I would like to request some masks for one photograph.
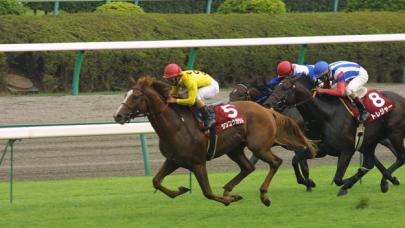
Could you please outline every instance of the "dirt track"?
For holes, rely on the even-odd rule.
[[[38,139],[28,139],[16,142],[14,148],[14,174],[16,180],[31,180],[54,179],[99,176],[123,176],[144,175],[143,159],[138,135],[125,135],[121,136],[73,137]],[[23,124],[67,123],[90,122],[112,122],[112,116],[122,99],[124,95],[96,95],[92,96],[51,96],[47,97],[35,96],[16,96],[0,97],[0,125]],[[149,154],[153,176],[163,162],[163,158],[160,154],[157,147],[157,137],[152,134],[147,136],[149,148]],[[238,167],[225,156],[209,162],[209,171],[239,171]],[[367,87],[395,91],[405,97],[405,85],[401,84],[376,85],[372,84]],[[280,148],[275,148],[275,153],[284,159],[283,167],[290,167],[291,159],[294,153]],[[0,181],[7,181],[9,168],[9,155],[8,153],[0,169]],[[310,166],[322,164],[336,164],[336,158],[328,157],[319,159],[310,160]],[[393,160],[392,155],[385,149],[379,146],[377,156],[386,160]],[[227,101],[229,90],[223,90],[218,98],[212,101]],[[260,161],[257,168],[261,169],[268,168]],[[351,162],[358,163],[358,153]],[[1,147],[1,153],[5,150]],[[184,169],[177,172],[185,172]],[[0,142],[5,145],[5,141]]]

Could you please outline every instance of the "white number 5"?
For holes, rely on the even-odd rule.
[[[238,113],[236,109],[231,106],[233,105],[227,104],[226,105],[222,105],[221,108],[225,113],[227,113],[229,118],[233,118],[237,117]]]

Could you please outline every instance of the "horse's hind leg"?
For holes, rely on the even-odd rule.
[[[178,191],[175,191],[168,189],[161,185],[162,182],[165,177],[173,172],[180,167],[176,164],[167,160],[166,160],[158,172],[153,179],[153,186],[157,189],[161,191],[168,196],[172,198],[174,198],[189,191],[189,189],[185,187],[182,187],[182,186],[178,188]]]
[[[391,141],[393,148],[394,146],[394,150],[396,153],[396,157],[397,159],[394,164],[393,164],[388,168],[388,172],[391,174],[397,169],[401,167],[405,162],[405,150],[403,142],[403,137],[390,137],[390,141]],[[395,184],[393,185],[398,185],[400,184],[399,180],[394,177],[395,181],[391,183]]]
[[[224,197],[214,195],[210,186],[208,178],[207,170],[205,165],[195,165],[192,169],[201,188],[205,197],[209,199],[217,201],[222,203],[227,206],[232,202],[236,201],[235,200],[234,198],[228,196],[224,196]]]
[[[228,158],[229,156],[233,161],[237,163],[240,168],[240,173],[231,180],[223,187],[224,191],[223,195],[226,196],[230,196],[234,198],[235,200],[239,200],[243,198],[242,197],[238,195],[231,195],[230,193],[236,185],[240,183],[243,179],[255,170],[255,166],[249,161],[243,152],[243,148],[239,151],[235,151],[235,153],[232,153],[228,154]]]
[[[256,154],[260,159],[269,164],[270,168],[270,169],[263,183],[260,188],[260,196],[262,203],[266,205],[266,206],[270,206],[271,202],[270,196],[269,198],[267,194],[267,193],[272,179],[280,166],[282,163],[282,159],[273,154],[271,150],[269,149],[270,150],[260,153]]]

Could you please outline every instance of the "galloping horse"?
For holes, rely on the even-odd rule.
[[[294,169],[297,180],[297,183],[305,185],[308,191],[311,191],[316,185],[313,180],[309,178],[309,169],[307,161],[305,157],[303,157],[304,153],[296,152],[292,160],[292,165]],[[245,84],[241,83],[236,85],[229,95],[229,101],[240,101],[247,100],[256,101],[264,95],[260,87],[247,83]],[[297,108],[296,109],[296,104],[288,107],[285,104],[283,108],[278,107],[274,107],[283,114],[295,120],[302,130],[304,130],[307,137],[318,141],[321,139],[322,133],[313,128],[309,127],[310,123],[306,123]],[[376,166],[383,175],[380,185],[382,192],[387,192],[389,187],[387,179],[384,175],[387,171],[387,170],[376,156],[374,161]],[[384,139],[378,143],[388,148],[398,159],[397,153],[391,142],[387,139]],[[331,153],[328,151],[318,151],[316,158],[321,158],[327,155],[334,156],[339,156],[339,154]],[[258,159],[253,155],[250,159],[255,165]],[[399,182],[394,178],[389,177],[396,186]],[[268,102],[267,106],[271,106]]]
[[[312,188],[316,186],[315,182],[309,178],[309,169],[307,161],[303,156],[303,151],[294,151],[295,155],[292,160],[292,166],[293,166],[297,182],[299,184],[306,186],[306,191],[311,192]],[[248,83],[240,83],[235,85],[234,89],[230,92],[229,97],[229,102],[240,101],[256,101],[264,95],[264,92],[261,91],[259,87],[252,85]],[[317,137],[316,135],[312,135],[305,126],[305,122],[299,112],[296,108],[292,108],[283,110],[282,113],[297,122],[301,129],[305,131],[306,136],[313,139]],[[258,160],[254,155],[250,159],[255,165]]]
[[[248,147],[256,157],[269,164],[270,169],[260,189],[260,198],[263,204],[270,206],[271,200],[267,194],[270,183],[277,170],[283,161],[271,152],[271,148],[274,143],[289,146],[293,148],[307,149],[315,156],[317,149],[314,143],[305,137],[295,122],[287,117],[267,109],[253,102],[245,101],[231,103],[235,106],[229,111],[238,112],[244,117],[245,124],[235,126],[219,133],[216,150],[215,158],[225,154],[232,160],[237,163],[241,170],[237,175],[224,186],[223,196],[215,195],[211,189],[206,168],[208,139],[200,129],[196,120],[189,107],[167,104],[166,100],[169,95],[170,86],[166,83],[154,79],[150,77],[142,77],[134,84],[115,114],[114,118],[117,123],[123,124],[140,115],[146,115],[154,129],[159,137],[159,150],[166,159],[163,165],[153,179],[153,186],[171,198],[176,197],[190,190],[184,187],[180,187],[176,190],[171,190],[161,185],[164,178],[180,167],[186,168],[193,172],[205,196],[209,199],[228,205],[233,202],[240,200],[242,196],[230,194],[233,188],[255,169],[253,164],[248,160],[244,153],[244,148]]]
[[[381,187],[387,184],[386,179],[390,180],[394,185],[398,185],[399,181],[390,175],[405,163],[405,149],[403,144],[405,135],[405,98],[393,92],[384,91],[380,92],[396,104],[396,108],[392,111],[379,119],[365,126],[363,143],[360,149],[364,156],[362,166],[355,175],[347,179],[343,180],[344,175],[354,152],[355,144],[355,135],[357,124],[356,120],[352,117],[341,102],[338,97],[324,95],[312,97],[311,91],[315,86],[305,77],[301,78],[286,78],[276,87],[266,103],[279,110],[289,106],[296,106],[306,121],[311,124],[310,128],[319,132],[322,137],[322,142],[318,145],[320,150],[320,154],[325,151],[330,155],[338,156],[338,161],[337,168],[334,179],[335,185],[342,186],[338,194],[339,196],[347,194],[347,190],[351,188],[357,181],[376,165],[383,174],[383,179],[381,183]],[[378,143],[385,139],[389,139],[392,145],[393,151],[397,158],[396,162],[386,170],[382,165],[375,157],[375,149]]]

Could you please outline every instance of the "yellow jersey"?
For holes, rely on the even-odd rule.
[[[203,72],[194,70],[188,70],[186,71],[182,71],[181,76],[181,78],[178,84],[178,85],[172,87],[172,93],[177,93],[183,88],[187,89],[188,93],[188,97],[183,99],[176,99],[176,103],[180,105],[184,105],[191,106],[195,104],[197,98],[198,90],[199,88],[211,85],[212,81],[213,80],[211,76]]]

